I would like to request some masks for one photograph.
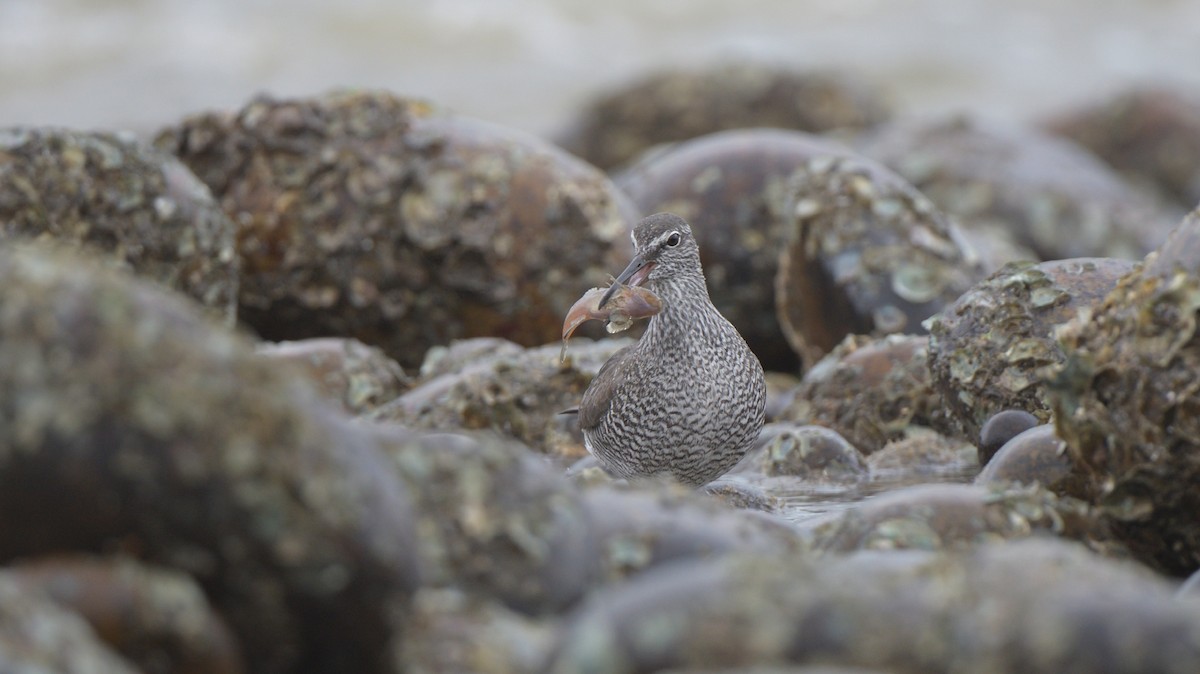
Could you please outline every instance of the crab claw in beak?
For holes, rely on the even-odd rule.
[[[619,288],[625,285],[634,286],[639,286],[643,284],[656,263],[636,254],[627,267],[618,276],[599,301],[598,308],[603,308],[607,305]]]
[[[566,343],[577,327],[588,320],[608,320],[607,328],[609,332],[618,332],[629,328],[635,319],[647,318],[662,311],[662,300],[645,288],[615,284],[608,289],[594,288],[585,293],[570,309],[565,319],[562,332],[563,348],[560,359],[565,357]],[[603,309],[600,305],[606,296],[609,301]]]

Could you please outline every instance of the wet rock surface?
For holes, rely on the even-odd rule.
[[[237,224],[243,272],[239,317],[267,340],[289,340],[320,336],[352,337],[381,348],[407,368],[416,366],[429,347],[462,337],[497,336],[528,345],[545,343],[574,301],[579,279],[596,286],[628,259],[633,210],[600,171],[541,141],[503,128],[445,113],[427,102],[376,92],[348,92],[297,100],[256,99],[236,113],[200,114],[160,133],[155,144],[175,154],[205,182]]]
[[[214,315],[231,322],[235,316],[239,282],[234,223],[223,213],[206,186],[175,158],[124,135],[51,128],[16,127],[0,129],[0,238],[19,236],[83,246],[141,275],[183,292],[211,309]]]
[[[631,577],[656,567],[684,560],[709,558],[737,552],[753,551],[763,554],[803,554],[805,547],[802,537],[782,520],[762,512],[729,508],[714,499],[697,496],[675,487],[664,491],[606,487],[596,487],[583,492],[583,502],[592,516],[598,555],[596,559],[598,578],[609,581]]]
[[[1194,515],[1200,508],[1200,406],[1194,375],[1200,367],[1200,345],[1195,326],[1200,306],[1200,212],[1193,212],[1173,231],[1161,250],[1147,257],[1143,268],[1124,277],[1087,318],[1073,321],[1059,333],[1065,358],[1049,383],[1048,398],[1054,411],[1056,432],[1068,445],[1071,461],[1085,473],[1092,498],[1112,522],[1115,531],[1139,558],[1171,574],[1185,575],[1200,567],[1200,525]]]
[[[780,508],[780,500],[763,489],[751,484],[729,478],[720,478],[702,487],[702,491],[730,508],[754,510],[766,512],[778,512]]]
[[[860,451],[868,456],[891,441],[903,438],[914,428],[925,427],[952,434],[957,432],[957,424],[932,384],[928,366],[928,335],[890,335],[877,339],[851,335],[805,373],[800,383],[791,394],[791,401],[778,417],[798,423],[819,424],[836,430]]]
[[[41,594],[84,618],[96,635],[145,674],[239,674],[245,670],[238,645],[220,617],[213,612],[201,590],[189,576],[139,564],[131,559],[109,559],[76,556],[45,558],[9,567],[3,574],[28,592]]]
[[[1099,560],[1083,548],[1064,542],[1034,539],[951,554],[867,552],[833,559],[733,558],[667,569],[643,576],[611,594],[594,598],[579,610],[559,641],[547,672],[649,672],[693,667],[706,669],[791,664],[878,668],[885,671],[1080,672],[1164,671],[1181,673],[1200,667],[1200,633],[1194,608],[1173,598],[1174,586],[1130,564]]]
[[[1066,137],[1085,147],[1136,183],[1157,191],[1181,209],[1190,209],[1200,202],[1200,99],[1187,93],[1162,87],[1149,86],[1120,92],[1113,97],[1058,114],[1042,124],[1050,131]]]
[[[1046,400],[1043,368],[1061,363],[1065,359],[1056,337],[1058,328],[1077,316],[1087,316],[1133,266],[1131,262],[1109,258],[1083,258],[1036,263],[1010,263],[982,281],[948,306],[930,323],[929,366],[933,383],[969,438],[978,438],[982,425],[993,415],[1013,408],[1034,414],[1041,423],[1049,420],[1050,410]]]
[[[911,484],[914,477],[940,478],[975,475],[979,468],[975,448],[967,441],[925,429],[914,427],[905,436],[891,441],[866,458],[872,480]]]
[[[613,169],[655,146],[729,129],[763,127],[819,132],[841,129],[859,129],[880,123],[890,116],[889,106],[880,91],[850,76],[828,72],[790,70],[786,68],[752,63],[730,63],[695,71],[664,71],[614,89],[591,102],[561,141],[566,148],[603,169]]]
[[[764,427],[759,439],[749,453],[736,468],[739,472],[754,472],[767,476],[787,475],[810,481],[852,482],[863,478],[868,471],[862,453],[844,437],[834,430],[820,426],[778,422]]]
[[[244,339],[215,329],[185,301],[76,258],[20,247],[5,247],[0,258],[0,414],[0,482],[0,560],[47,552],[125,549],[155,563],[192,574],[238,634],[251,670],[267,672],[351,666],[374,672],[390,616],[417,583],[409,497],[373,446],[296,378],[255,355]]]
[[[852,155],[816,157],[787,185],[784,212],[790,215],[785,225],[786,244],[781,251],[776,281],[777,316],[788,340],[809,367],[850,333],[879,335],[923,332],[922,323],[985,275],[978,256],[965,242],[955,225],[928,200],[895,174],[872,160]]]
[[[858,151],[894,169],[941,208],[958,219],[966,229],[1001,229],[1013,234],[1017,242],[1034,250],[1044,260],[1084,257],[1110,257],[1137,259],[1159,244],[1174,220],[1171,215],[1160,212],[1154,203],[1124,183],[1115,172],[1081,147],[1062,138],[1028,128],[958,116],[940,119],[896,121],[861,137],[855,145]]]
[[[1056,436],[1053,424],[1043,424],[1021,432],[1004,444],[984,467],[975,480],[976,484],[985,485],[1009,481],[1025,484],[1039,483],[1054,493],[1083,499],[1088,497],[1086,482],[1081,473],[1075,469],[1067,452],[1066,444]]]
[[[857,550],[941,550],[971,547],[985,542],[1028,537],[1037,534],[1050,534],[1087,543],[1099,550],[1114,551],[1120,547],[1112,543],[1105,525],[1082,501],[1062,499],[1039,487],[989,486],[938,484],[901,488],[872,497],[853,508],[830,518],[812,530],[814,548],[825,551],[846,552]]]
[[[1038,417],[1026,411],[1012,409],[999,412],[991,416],[981,427],[978,441],[979,461],[981,465],[986,465],[1001,447],[1018,435],[1040,424]]]
[[[806,133],[773,129],[738,129],[699,137],[647,156],[613,178],[644,213],[670,211],[688,220],[700,245],[701,259],[714,305],[735,325],[767,370],[796,371],[799,362],[776,320],[774,280],[778,266],[778,252],[786,239],[786,189],[793,174],[804,169],[813,158],[845,155],[850,151],[837,143]]]
[[[411,387],[412,381],[399,364],[385,355],[380,349],[366,345],[354,339],[334,338],[315,338],[290,342],[266,343],[258,345],[257,353],[267,358],[275,359],[296,365],[327,398],[340,403],[346,412],[352,414],[364,414],[397,397]]]

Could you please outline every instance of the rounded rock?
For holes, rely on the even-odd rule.
[[[1194,605],[1174,599],[1172,584],[1131,563],[1100,559],[1079,546],[1048,538],[989,545],[957,554],[867,553],[819,558],[733,557],[665,568],[645,575],[585,603],[559,635],[547,674],[634,674],[691,669],[742,671],[756,666],[806,664],[876,668],[885,672],[1022,672],[1026,674],[1161,672],[1180,674],[1200,669],[1200,625]]]
[[[1087,316],[1133,266],[1131,262],[1110,258],[1083,258],[1037,263],[1010,263],[967,291],[930,323],[929,366],[934,385],[968,437],[977,438],[984,421],[1003,410],[1016,409],[1034,414],[1042,424],[1051,416],[1045,397],[1044,368],[1061,363],[1064,358],[1055,331],[1076,316]]]
[[[1037,532],[1078,540],[1102,551],[1120,548],[1112,544],[1106,527],[1084,503],[1071,499],[1062,499],[1038,486],[1022,487],[1007,485],[988,487],[958,484],[932,484],[902,488],[872,497],[839,514],[814,529],[814,548],[829,552],[911,549],[930,550],[959,549],[995,541],[1027,537]]]
[[[951,434],[958,432],[955,423],[932,384],[927,362],[928,337],[924,335],[891,335],[875,339],[851,335],[805,373],[787,408],[779,415],[780,419],[803,424],[818,424],[834,429],[868,457],[889,442],[904,438],[913,427],[925,427]]]
[[[752,510],[766,512],[777,512],[780,507],[778,499],[760,487],[743,481],[726,478],[720,478],[702,487],[702,491],[726,506],[736,509]]]
[[[627,339],[609,339],[591,343],[578,339],[569,351],[566,360],[560,360],[560,347],[556,344],[513,351],[503,349],[466,361],[461,370],[440,375],[426,380],[369,415],[372,420],[394,422],[416,429],[488,429],[517,440],[536,450],[562,460],[577,459],[587,454],[574,416],[561,413],[577,406],[584,391],[607,359],[631,342]]]
[[[1039,484],[1058,495],[1079,498],[1087,498],[1086,484],[1080,472],[1075,469],[1066,451],[1066,444],[1056,436],[1053,424],[1042,424],[1021,432],[1004,444],[984,467],[975,480],[975,484],[986,485],[1004,482],[1012,482],[1024,484]]]
[[[394,646],[395,672],[469,672],[473,674],[521,674],[540,671],[553,645],[554,630],[551,624],[514,612],[499,603],[453,589],[423,589],[415,595],[412,606],[402,618],[397,641]]]
[[[347,413],[355,415],[367,413],[396,398],[409,388],[412,382],[401,366],[378,349],[353,339],[337,338],[315,338],[290,342],[266,343],[258,345],[257,352],[264,357],[294,365],[330,400],[338,402]]]
[[[1116,173],[1086,150],[1065,139],[1032,129],[957,116],[948,118],[896,121],[859,138],[855,149],[891,167],[945,211],[958,219],[965,229],[997,229],[1010,231],[1018,243],[1034,250],[1044,260],[1084,257],[1111,257],[1137,259],[1161,242],[1171,222],[1152,202],[1124,183]]]
[[[591,517],[597,550],[598,580],[608,582],[627,578],[684,560],[708,558],[738,552],[753,552],[765,555],[798,555],[805,552],[803,540],[793,528],[783,520],[761,511],[730,508],[710,497],[702,497],[672,484],[672,488],[655,490],[605,487],[594,487],[583,491],[583,501]]]
[[[933,481],[962,481],[975,475],[979,469],[974,446],[965,440],[920,428],[911,428],[905,436],[891,441],[867,457],[872,485],[889,484],[912,484]]]
[[[774,423],[765,427],[755,447],[740,465],[741,473],[750,470],[769,476],[790,476],[818,482],[837,482],[856,481],[865,477],[867,472],[863,454],[836,431],[821,426],[784,423]]]
[[[213,314],[232,324],[235,316],[239,282],[234,223],[222,212],[207,187],[174,157],[122,135],[104,132],[85,132],[62,129],[17,127],[0,130],[0,240],[12,236],[43,239],[79,246],[187,295],[209,308]]]
[[[405,367],[416,367],[429,347],[465,337],[500,336],[525,345],[545,344],[577,297],[576,279],[598,286],[628,258],[633,209],[601,172],[543,141],[511,130],[443,112],[427,103],[378,92],[347,92],[296,100],[255,99],[236,114],[200,114],[158,134],[157,145],[178,155],[210,188],[238,224],[243,273],[239,317],[266,339],[275,341],[324,336],[352,337],[381,348]]]
[[[390,618],[418,583],[410,498],[375,444],[295,375],[256,355],[243,337],[216,328],[185,299],[71,256],[11,245],[0,250],[0,425],[0,555],[0,561],[49,552],[129,548],[151,563],[190,573],[199,581],[241,642],[250,670],[265,672],[291,671],[298,664],[381,672]]]
[[[1110,98],[1056,115],[1044,124],[1049,131],[1064,136],[1085,147],[1136,183],[1150,187],[1174,202],[1179,208],[1190,209],[1200,202],[1200,114],[1200,99],[1191,93],[1160,87],[1146,86],[1123,91]]]
[[[364,426],[378,440],[396,473],[408,486],[414,500],[417,537],[413,550],[419,558],[422,583],[428,587],[456,586],[479,596],[495,599],[512,609],[531,616],[556,613],[577,600],[594,581],[597,550],[590,516],[579,494],[543,458],[519,444],[490,436],[416,432],[394,424],[369,424]]]
[[[183,574],[140,564],[132,559],[109,559],[78,556],[39,558],[8,567],[6,574],[27,590],[44,594],[58,604],[77,612],[107,644],[147,674],[240,674],[244,668],[239,646],[220,617],[216,615],[194,580]]]
[[[100,640],[80,616],[56,603],[39,590],[25,587],[16,579],[0,572],[0,670],[13,673],[110,674],[135,674],[139,670],[115,653]]]
[[[991,416],[983,425],[980,430],[978,445],[980,465],[986,465],[1000,448],[1016,436],[1040,424],[1039,419],[1034,415],[1023,410],[1003,410]]]
[[[876,162],[852,154],[830,155],[815,158],[793,175],[783,195],[786,242],[781,251],[776,279],[776,314],[786,337],[808,367],[850,334],[917,334],[923,332],[922,323],[985,275],[979,258],[965,241],[957,227],[905,181]]]
[[[426,354],[420,366],[418,384],[430,381],[442,375],[456,373],[466,369],[469,365],[499,356],[514,356],[522,351],[523,347],[511,341],[495,337],[482,337],[470,339],[457,340],[445,345],[434,346]]]
[[[891,115],[881,92],[845,74],[797,70],[749,62],[721,64],[704,70],[659,72],[630,83],[597,98],[584,109],[562,142],[566,148],[605,170],[621,165],[654,146],[734,128],[766,127],[821,132],[837,129],[859,129],[880,123]]]
[[[689,222],[700,245],[701,259],[714,305],[739,331],[767,370],[795,371],[799,363],[776,319],[774,279],[778,268],[778,251],[786,240],[783,196],[792,175],[817,157],[845,155],[850,151],[835,143],[803,132],[774,129],[739,129],[698,137],[660,152],[653,152],[614,178],[617,183],[644,213],[673,212]]]
[[[1200,371],[1200,341],[1196,340],[1200,298],[1200,211],[1193,211],[1169,237],[1161,249],[1148,257],[1141,269],[1125,276],[1099,305],[1058,332],[1064,355],[1062,365],[1049,381],[1048,399],[1053,408],[1057,434],[1067,442],[1072,463],[1086,475],[1090,497],[1106,515],[1117,533],[1138,558],[1166,572],[1182,576],[1200,568],[1200,474],[1200,395],[1195,388],[1196,372]]]

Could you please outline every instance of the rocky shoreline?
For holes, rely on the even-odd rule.
[[[1178,165],[1156,169],[1150,148],[1110,167],[1116,138],[1161,147],[1160,135],[1094,107],[1046,123],[1046,129],[998,129],[963,120],[918,124],[898,117],[860,82],[741,67],[682,80],[691,96],[728,102],[709,119],[671,125],[674,101],[655,100],[640,82],[583,112],[572,150],[382,91],[337,92],[294,101],[259,97],[237,111],[198,114],[162,130],[151,144],[115,133],[39,128],[0,129],[0,670],[76,672],[1036,672],[1200,672],[1200,608],[1180,583],[1200,567],[1199,218]],[[623,267],[637,214],[664,209],[690,219],[702,249],[713,301],[743,333],[770,373],[768,421],[758,444],[728,476],[696,492],[668,483],[618,484],[587,465],[579,430],[561,411],[574,405],[607,357],[634,337],[610,337],[586,324],[561,359],[559,329],[575,298]],[[1179,115],[1155,117],[1164,135],[1200,148],[1200,136]],[[796,110],[794,91],[810,92],[813,111]],[[1153,108],[1170,94],[1131,92]]]

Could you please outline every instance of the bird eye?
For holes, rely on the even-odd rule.
[[[669,247],[673,247],[677,246],[681,242],[681,238],[679,233],[675,232],[668,237],[665,244]]]

